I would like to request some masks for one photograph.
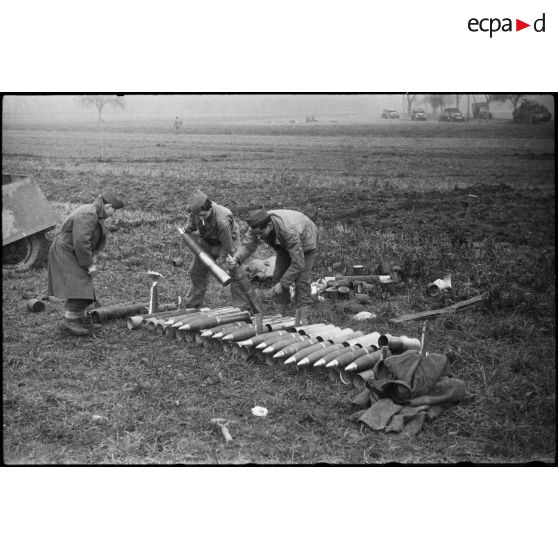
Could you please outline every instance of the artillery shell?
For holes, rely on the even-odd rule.
[[[375,349],[371,347],[362,347],[354,346],[356,347],[351,347],[352,351],[348,351],[344,353],[339,355],[336,359],[329,362],[326,366],[328,368],[333,368],[335,367],[344,368],[348,365],[353,362],[358,358],[365,355],[375,351]]]
[[[335,343],[329,347],[325,347],[324,349],[319,351],[318,360],[312,364],[315,367],[319,367],[325,365],[328,355],[338,354],[340,350],[344,349],[343,345],[339,343]],[[333,356],[330,357],[333,358]]]
[[[247,326],[247,321],[237,321],[230,324],[226,324],[217,331],[212,337],[214,339],[221,339],[225,336],[227,336],[231,333],[238,328]],[[218,329],[217,327],[213,329]]]
[[[233,322],[245,319],[250,319],[250,313],[248,311],[226,314],[203,317],[197,320],[192,321],[179,328],[188,331],[195,331],[203,329],[208,329],[219,325]]]
[[[345,370],[355,372],[355,373],[371,368],[382,358],[380,350],[373,353],[366,354],[358,358],[349,365],[345,367]]]
[[[284,348],[298,341],[308,339],[308,337],[297,333],[293,334],[287,335],[281,337],[277,340],[267,346],[264,350],[264,352],[270,353],[274,354],[280,351]]]
[[[317,339],[309,337],[301,341],[295,342],[291,345],[285,347],[275,354],[273,358],[287,358],[291,357],[300,350],[304,348],[318,343]],[[288,364],[292,361],[288,360],[290,361],[285,361],[286,364]]]

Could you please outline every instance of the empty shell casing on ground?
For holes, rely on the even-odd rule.
[[[380,336],[380,332],[371,332],[373,333],[366,334],[361,337],[351,339],[343,343],[347,346],[358,345],[362,347],[365,346],[370,346],[375,345],[373,346],[379,347],[378,340]]]
[[[111,307],[103,307],[96,309],[91,312],[91,317],[93,321],[97,323],[112,319],[126,318],[133,315],[144,314],[148,312],[147,307],[142,304],[131,304],[127,305],[119,305]],[[158,306],[161,311],[166,310],[177,309],[177,304],[162,304]]]
[[[45,307],[44,303],[40,300],[35,298],[27,301],[26,306],[27,310],[31,312],[35,313],[43,311]]]
[[[405,336],[393,336],[389,334],[385,334],[380,336],[378,343],[380,347],[385,346],[389,347],[390,351],[395,352],[400,352],[411,349],[416,350],[420,350],[420,340],[417,338],[412,338]]]

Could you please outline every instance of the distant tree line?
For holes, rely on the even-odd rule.
[[[420,96],[416,94],[407,93],[404,95],[407,113],[410,114],[414,107],[419,103],[429,106],[434,114],[442,111],[446,107],[456,107],[459,111],[464,98],[468,95],[460,94],[438,94],[424,95]],[[503,103],[509,101],[511,102],[515,111],[520,100],[524,97],[525,93],[516,93],[512,94],[469,94],[473,103],[478,102],[480,97],[481,102],[486,102],[489,108],[491,101]]]

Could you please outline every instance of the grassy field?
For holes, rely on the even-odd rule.
[[[128,331],[123,320],[109,322],[95,339],[64,338],[56,328],[63,302],[49,301],[43,314],[27,313],[24,301],[46,292],[46,268],[17,275],[3,272],[3,451],[6,464],[69,463],[302,464],[321,463],[518,463],[555,460],[555,143],[553,123],[531,127],[495,121],[489,123],[377,122],[364,124],[332,123],[279,125],[264,123],[186,123],[178,135],[165,123],[107,124],[103,137],[91,126],[13,126],[3,128],[3,171],[34,176],[62,218],[105,188],[122,192],[128,206],[119,213],[106,250],[99,255],[98,296],[103,305],[148,298],[148,269],[163,273],[160,298],[168,303],[189,290],[186,268],[173,268],[170,261],[179,255],[191,259],[175,229],[184,222],[190,192],[196,186],[243,218],[255,204],[301,210],[319,225],[320,244],[314,279],[330,275],[332,262],[359,263],[373,270],[382,259],[402,267],[405,281],[393,294],[379,289],[366,307],[349,300],[314,302],[311,318],[342,326],[418,337],[421,322],[389,323],[394,316],[437,308],[485,292],[488,301],[481,307],[429,320],[427,350],[449,355],[454,375],[467,383],[467,397],[424,428],[416,437],[394,441],[350,420],[355,389],[329,380],[320,372],[299,372],[236,359],[227,354],[190,345],[182,346],[144,330]],[[454,291],[436,299],[425,295],[426,284],[451,272]],[[208,422],[213,416],[229,418],[234,442],[227,444]],[[229,303],[228,293],[213,282],[206,303],[213,308]],[[378,317],[364,325],[350,319],[359,310],[370,310]],[[249,410],[257,404],[270,410],[266,418],[254,417]]]

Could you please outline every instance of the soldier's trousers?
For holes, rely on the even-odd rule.
[[[186,307],[202,306],[207,290],[210,271],[196,255],[190,267],[190,273],[191,287],[185,301]],[[248,296],[241,287],[240,281],[243,276],[243,271],[239,269],[230,284],[231,296],[233,305],[243,310],[249,310],[251,307]],[[204,239],[199,238],[198,243],[203,250],[215,259],[220,253],[221,249],[221,245],[212,245],[208,243]]]
[[[304,253],[304,257],[305,261],[304,268],[295,279],[295,299],[294,297],[295,308],[310,305],[312,301],[311,288],[312,269],[317,255],[316,250],[311,250]],[[287,270],[291,263],[291,259],[287,251],[283,250],[276,250],[276,261],[273,276],[273,283],[275,284],[279,282]],[[283,292],[277,295],[273,295],[273,299],[274,303],[280,306],[288,305],[290,302],[290,292],[283,290]]]

